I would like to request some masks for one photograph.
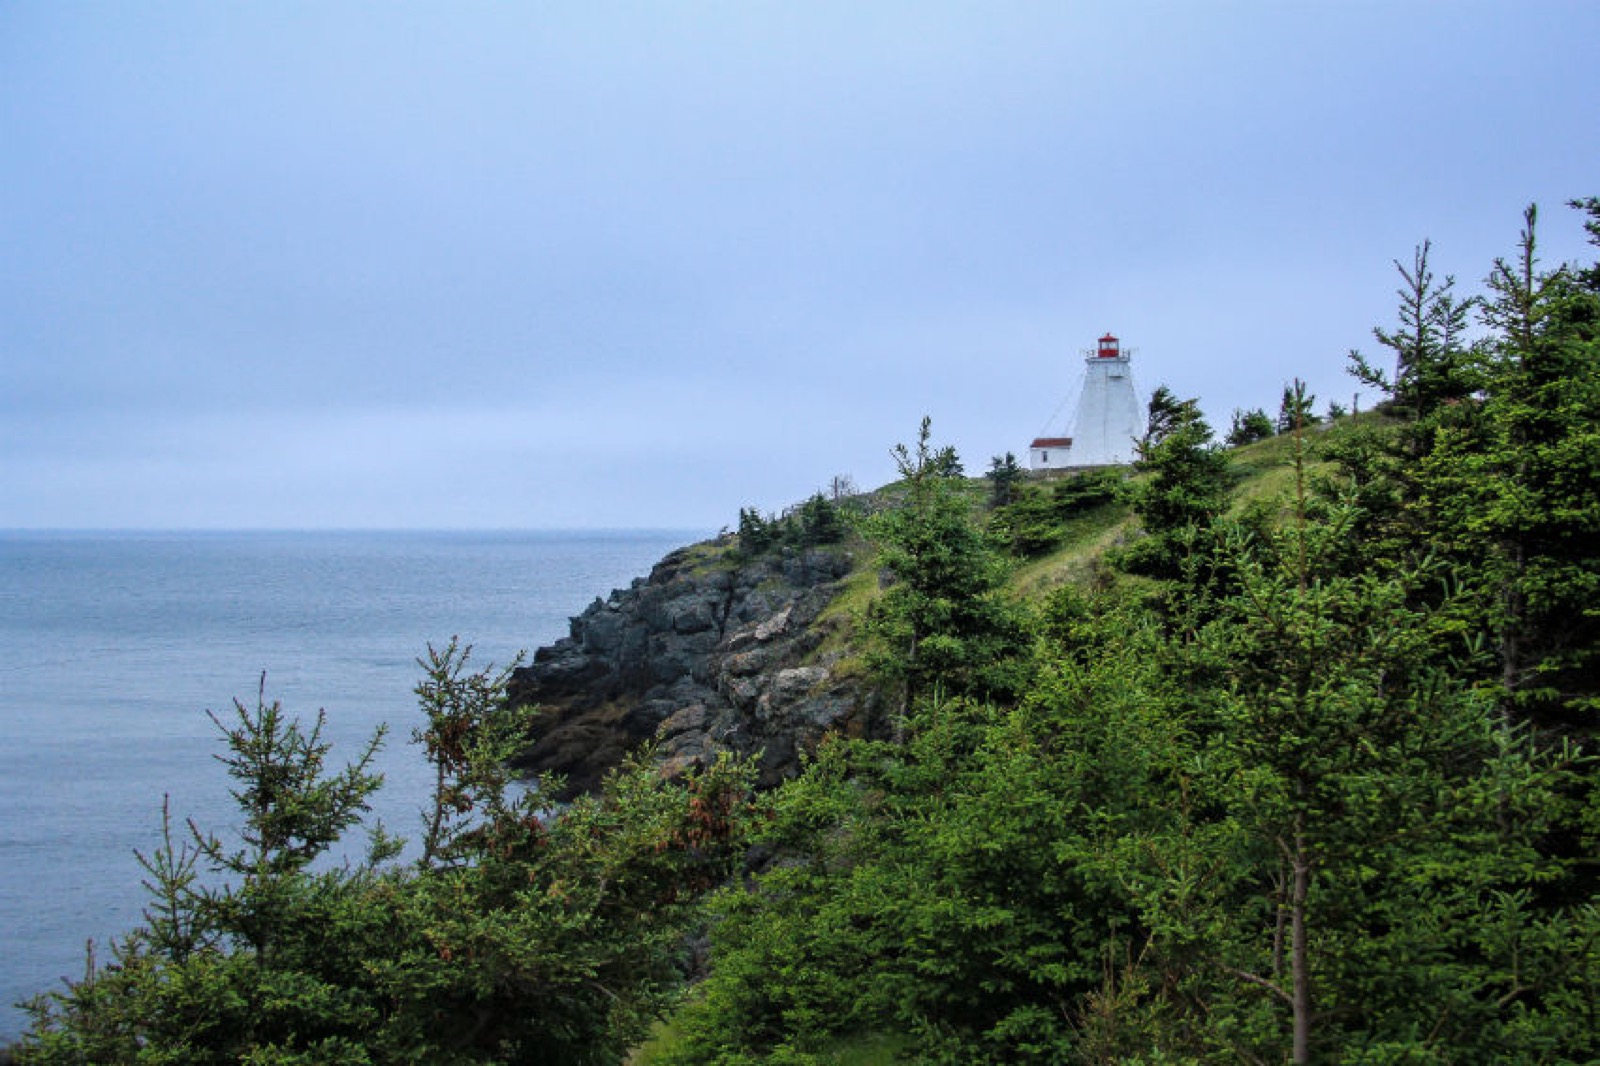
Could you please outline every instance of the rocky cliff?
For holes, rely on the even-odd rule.
[[[658,759],[673,770],[713,758],[721,751],[758,756],[762,782],[771,785],[796,771],[800,752],[816,744],[831,729],[861,734],[873,731],[879,701],[861,677],[838,670],[841,654],[824,651],[826,637],[839,622],[823,616],[855,565],[850,547],[784,549],[743,561],[722,541],[682,548],[663,558],[648,576],[593,603],[571,622],[570,635],[537,652],[531,665],[515,672],[511,690],[513,700],[540,705],[546,711],[529,750],[517,762],[521,770],[565,775],[569,793],[590,789],[632,749],[655,738]]]

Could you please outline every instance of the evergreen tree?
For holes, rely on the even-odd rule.
[[[1275,427],[1273,422],[1261,408],[1255,408],[1248,411],[1243,411],[1236,409],[1233,413],[1229,432],[1225,442],[1230,446],[1238,447],[1271,437],[1275,432]]]
[[[987,529],[990,538],[1014,555],[1026,558],[1038,556],[1056,548],[1068,532],[1073,521],[1118,499],[1123,473],[1113,469],[1103,469],[1052,480],[1047,487],[1024,484],[1011,503],[993,511]]]
[[[1297,379],[1292,383],[1285,386],[1276,424],[1276,433],[1281,434],[1292,433],[1320,423],[1321,419],[1314,412],[1315,396],[1306,391],[1303,383]]]
[[[1344,435],[1326,445],[1327,456],[1339,464],[1343,477],[1339,491],[1352,492],[1359,505],[1360,534],[1373,558],[1402,566],[1411,563],[1436,520],[1423,503],[1418,479],[1423,458],[1435,448],[1439,432],[1468,423],[1476,416],[1470,399],[1483,383],[1478,354],[1464,346],[1468,315],[1477,299],[1457,297],[1453,275],[1439,283],[1429,264],[1430,242],[1417,246],[1411,267],[1393,263],[1401,278],[1395,329],[1373,328],[1375,338],[1394,353],[1395,371],[1392,378],[1357,351],[1350,352],[1347,371],[1362,383],[1376,388],[1386,396],[1379,409],[1402,420],[1398,428],[1380,425]]]
[[[953,691],[980,691],[1004,685],[995,666],[1014,639],[1014,628],[1000,594],[1004,569],[973,520],[963,483],[945,473],[951,468],[949,447],[936,449],[930,444],[931,422],[924,417],[914,449],[898,444],[893,453],[906,495],[899,505],[868,519],[865,534],[878,545],[880,563],[893,581],[869,610],[865,627],[878,646],[871,660],[883,676],[900,687],[902,713],[937,684]]]
[[[947,478],[961,478],[965,476],[964,466],[954,446],[947,445],[941,447],[931,455],[928,461],[930,468],[936,476]]]
[[[1438,577],[1424,570],[1380,575],[1346,571],[1350,516],[1339,508],[1315,522],[1302,495],[1293,521],[1265,554],[1231,543],[1240,591],[1176,630],[1198,635],[1169,666],[1188,679],[1219,678],[1193,705],[1196,750],[1185,785],[1195,802],[1148,840],[1148,853],[1126,852],[1148,941],[1140,955],[1143,987],[1169,990],[1132,1012],[1169,1040],[1187,1030],[1190,1054],[1225,1046],[1241,1057],[1309,1062],[1365,1050],[1388,1057],[1428,1053],[1440,1061],[1529,1060],[1553,1040],[1578,1059],[1594,1053],[1593,1034],[1566,1030],[1583,990],[1569,975],[1590,964],[1595,916],[1538,907],[1533,893],[1565,864],[1540,846],[1564,806],[1574,767],[1566,756],[1541,756],[1521,733],[1503,730],[1490,704],[1430,666],[1433,625],[1406,605]]]
[[[1480,311],[1491,334],[1479,350],[1480,400],[1443,413],[1418,470],[1414,505],[1425,517],[1433,546],[1470,565],[1480,613],[1494,637],[1498,682],[1508,709],[1547,725],[1592,733],[1598,687],[1594,681],[1600,623],[1594,607],[1600,594],[1600,499],[1592,489],[1600,461],[1600,295],[1580,283],[1573,269],[1542,270],[1538,264],[1535,208],[1528,208],[1516,258],[1496,261]]]
[[[1126,494],[1148,537],[1120,553],[1118,563],[1128,571],[1164,577],[1179,577],[1183,558],[1191,553],[1194,530],[1202,530],[1224,511],[1232,478],[1227,455],[1215,446],[1211,429],[1200,413],[1196,400],[1177,401],[1161,415],[1162,433],[1149,436],[1139,447],[1135,471],[1143,476],[1130,483]],[[1152,400],[1153,424],[1155,404]]]
[[[798,546],[804,548],[834,544],[845,538],[848,528],[843,514],[839,506],[819,491],[804,501],[791,517],[787,524],[791,541]]]
[[[1399,326],[1395,330],[1373,329],[1377,341],[1394,353],[1395,368],[1392,380],[1358,353],[1351,352],[1351,372],[1361,381],[1387,394],[1400,413],[1412,418],[1425,418],[1444,404],[1461,400],[1471,393],[1476,385],[1464,343],[1469,315],[1476,301],[1459,299],[1454,292],[1455,280],[1452,275],[1439,282],[1429,265],[1431,242],[1426,241],[1414,250],[1413,264],[1408,268],[1398,261],[1394,262],[1404,284],[1397,290]]]
[[[510,760],[527,736],[535,713],[531,709],[512,706],[505,698],[506,686],[523,659],[519,656],[503,668],[469,671],[471,649],[454,638],[441,650],[429,645],[424,658],[417,660],[424,673],[414,691],[426,723],[412,731],[412,742],[420,746],[435,774],[429,806],[424,812],[424,832],[419,865],[423,870],[472,862],[490,825],[506,816],[504,805],[511,786]]]
[[[1142,448],[1147,449],[1157,445],[1178,428],[1190,417],[1194,401],[1180,401],[1168,386],[1161,385],[1154,390],[1147,406],[1147,423],[1146,432],[1140,443]]]
[[[773,547],[779,542],[782,532],[780,525],[776,520],[763,516],[757,508],[740,508],[738,528],[738,553],[747,558],[755,558]]]
[[[751,776],[747,765],[724,760],[680,782],[668,781],[642,756],[607,779],[602,792],[557,811],[541,788],[515,789],[501,760],[527,715],[504,705],[504,672],[466,670],[469,651],[453,642],[443,651],[430,650],[418,692],[427,719],[416,735],[437,772],[422,856],[412,868],[390,865],[398,846],[379,832],[366,862],[318,871],[313,865],[358,818],[378,780],[367,768],[378,738],[344,771],[326,773],[321,715],[309,733],[264,699],[220,726],[245,825],[238,846],[193,827],[186,843],[174,843],[168,820],[164,845],[144,861],[152,900],[144,926],[114,946],[111,961],[60,993],[36,999],[19,1061],[36,1064],[251,1063],[309,1066],[403,1063],[485,1064],[542,1063],[596,1066],[618,1062],[671,999],[680,980],[684,939],[700,897],[733,870]]]
[[[992,458],[989,470],[985,476],[991,484],[990,501],[990,508],[1003,507],[1015,501],[1026,475],[1018,463],[1014,454],[1008,451],[1003,457],[997,456]]]
[[[175,843],[165,810],[163,844],[150,857],[140,856],[152,897],[145,925],[114,945],[110,964],[91,968],[84,980],[29,1005],[34,1023],[20,1060],[37,1063],[235,1063],[255,1054],[272,1063],[367,1063],[363,1040],[378,1015],[380,996],[362,960],[381,948],[388,921],[370,902],[386,882],[376,866],[394,852],[382,839],[368,862],[345,871],[314,872],[310,865],[358,821],[381,778],[368,769],[383,735],[375,735],[353,765],[328,774],[322,713],[308,732],[265,698],[263,690],[253,710],[236,701],[231,720],[212,715],[227,747],[221,761],[236,784],[231,794],[245,819],[236,844],[189,824],[188,840]]]

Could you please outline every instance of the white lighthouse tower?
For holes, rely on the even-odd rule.
[[[1085,352],[1085,370],[1071,436],[1040,436],[1030,445],[1030,464],[1033,470],[1053,470],[1130,464],[1133,460],[1135,440],[1143,434],[1143,420],[1130,369],[1131,351],[1122,349],[1118,338],[1108,333],[1100,338],[1097,349]]]

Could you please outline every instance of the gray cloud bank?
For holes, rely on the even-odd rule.
[[[1347,400],[1342,354],[1392,318],[1392,260],[1431,236],[1441,266],[1471,283],[1511,248],[1524,202],[1545,204],[1552,262],[1584,249],[1560,201],[1597,192],[1589,132],[1600,98],[1590,67],[1600,10],[1589,4],[867,5],[66,5],[23,2],[0,13],[0,527],[719,527],[746,505],[782,507],[844,472],[868,486],[892,475],[887,449],[927,413],[973,468],[1028,443],[1076,381],[1079,350],[1110,329],[1135,347],[1138,384],[1198,396],[1216,425],[1236,406],[1270,406],[1290,376]]]

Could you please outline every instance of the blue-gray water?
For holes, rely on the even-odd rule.
[[[411,689],[418,677],[417,656],[457,635],[474,646],[473,663],[502,663],[566,634],[568,620],[594,598],[641,576],[667,551],[697,537],[689,531],[567,533],[0,533],[0,1045],[18,1036],[27,1019],[10,1004],[82,974],[85,940],[101,945],[138,923],[144,901],[134,849],[149,850],[158,842],[162,796],[170,795],[173,814],[222,831],[237,825],[207,708],[226,713],[236,697],[253,706],[263,670],[268,696],[304,718],[325,707],[337,766],[383,721],[392,729],[380,766],[388,778],[376,809],[389,829],[413,837],[427,786],[424,771],[406,739],[417,720]]]

